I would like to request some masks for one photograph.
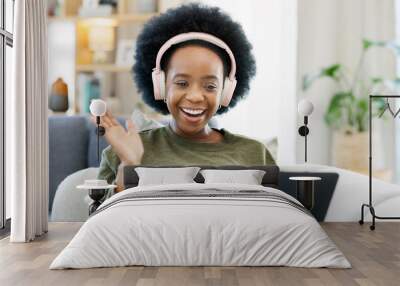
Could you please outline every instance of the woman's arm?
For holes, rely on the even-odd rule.
[[[111,166],[116,163],[115,162],[116,157],[111,151],[111,147],[108,147],[102,151],[101,160],[97,176],[97,179],[104,180],[106,180],[108,184],[113,184],[116,178],[116,174],[113,167]],[[112,190],[108,189],[104,199],[109,198],[112,194]]]
[[[125,162],[121,162],[118,167],[116,178],[116,183],[117,187],[115,190],[116,193],[120,192],[124,190],[124,186],[123,171],[125,166],[132,165],[137,165],[141,162],[130,162],[132,163]]]
[[[143,144],[134,123],[130,120],[126,120],[126,131],[119,123],[111,113],[107,112],[104,116],[101,117],[101,124],[105,129],[105,134],[104,136],[107,141],[112,147],[106,152],[113,158],[107,158],[110,160],[105,160],[105,164],[112,165],[108,167],[113,173],[112,182],[107,179],[108,183],[116,183],[117,187],[114,192],[119,192],[124,189],[123,176],[123,168],[127,165],[139,165],[144,152]],[[99,175],[102,171],[106,173],[110,171],[104,166],[105,170],[100,170]],[[95,118],[93,116],[91,121],[95,122]],[[103,157],[102,162],[103,164]]]
[[[140,164],[140,161],[132,162],[134,161],[121,161],[120,159],[111,146],[110,146],[103,150],[98,174],[96,179],[106,180],[108,184],[114,184],[118,186],[113,190],[109,190],[105,198],[110,198],[113,194],[124,190],[123,170],[125,166],[132,165],[136,165]]]
[[[113,150],[117,155],[121,162],[132,163],[136,164],[140,162],[144,151],[143,144],[137,130],[135,126],[131,119],[126,120],[126,130],[121,125],[112,114],[107,111],[105,115],[101,117],[101,124],[105,129],[105,133],[104,137],[109,144],[111,145]],[[95,120],[94,118],[91,120]]]
[[[97,175],[97,179],[106,180],[108,184],[112,184],[112,183],[115,179],[115,173],[111,167],[111,165],[110,161],[112,161],[112,154],[110,154],[109,148],[107,148],[102,151],[101,155],[101,159],[99,169]]]
[[[115,194],[116,193],[124,190],[124,186],[123,173],[124,167],[130,165],[136,165],[140,164],[140,161],[133,162],[125,161],[121,161],[117,154],[113,150],[112,146],[108,146],[102,153],[102,157],[98,174],[97,178],[100,179],[107,180],[108,183],[117,185],[117,188],[114,189]],[[107,198],[111,196],[113,194],[108,194]]]

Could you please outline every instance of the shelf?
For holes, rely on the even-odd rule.
[[[76,21],[76,18],[78,17],[72,16],[48,16],[47,19],[48,22],[69,21]]]
[[[144,13],[140,14],[121,14],[117,15],[116,20],[119,22],[143,22],[147,21],[154,16],[158,15],[158,13]]]
[[[76,71],[79,72],[94,72],[98,71],[113,72],[130,72],[131,68],[131,66],[117,66],[113,64],[90,64],[86,65],[76,65]]]
[[[88,21],[98,19],[109,19],[114,20],[118,23],[140,22],[145,22],[154,16],[158,14],[158,13],[133,13],[131,14],[119,14],[108,16],[91,17],[69,16],[50,16],[47,18],[48,22],[65,21],[77,22],[80,21]]]

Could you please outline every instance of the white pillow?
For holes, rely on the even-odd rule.
[[[205,180],[205,183],[231,183],[242,184],[261,185],[263,177],[266,172],[262,170],[226,170],[210,169],[207,169],[200,171]]]
[[[136,167],[135,170],[139,177],[138,186],[151,185],[176,184],[191,183],[195,183],[194,179],[201,168],[197,167],[162,168],[153,167],[153,168],[140,167]]]

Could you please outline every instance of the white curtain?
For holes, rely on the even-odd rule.
[[[6,155],[7,168],[6,187],[11,189],[11,242],[28,242],[48,231],[48,137],[47,114],[47,48],[46,7],[46,0],[20,0],[15,2],[14,43],[13,53],[14,61],[13,83],[12,81],[13,91],[11,97],[6,99],[7,104],[6,119],[7,124]]]

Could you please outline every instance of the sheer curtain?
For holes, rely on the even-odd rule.
[[[15,64],[12,79],[13,92],[7,100],[6,123],[7,121],[6,140],[8,153],[6,155],[7,168],[6,187],[11,189],[11,242],[27,242],[32,240],[46,232],[48,228],[48,153],[47,100],[47,41],[46,18],[46,5],[45,0],[20,0],[15,2],[15,26],[13,55]]]

